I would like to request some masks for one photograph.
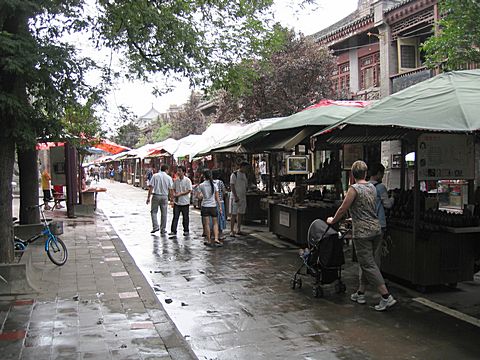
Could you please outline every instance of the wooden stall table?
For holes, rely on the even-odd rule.
[[[303,246],[307,244],[307,234],[311,223],[316,219],[325,219],[330,216],[334,216],[337,209],[337,206],[332,203],[321,202],[316,204],[306,204],[291,206],[284,204],[271,203],[269,209],[269,231],[270,231],[279,237],[288,239],[299,245]]]

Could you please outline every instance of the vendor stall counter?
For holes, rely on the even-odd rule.
[[[390,238],[388,242],[389,252],[382,259],[381,267],[383,272],[408,281],[418,286],[423,287],[442,284],[449,284],[454,286],[459,282],[473,280],[474,272],[474,251],[480,230],[480,227],[463,227],[459,228],[443,227],[435,231],[421,231],[416,242],[413,236],[413,229],[392,225],[389,230]]]
[[[334,216],[337,206],[332,203],[319,202],[321,203],[310,204],[306,203],[292,206],[285,204],[271,203],[269,209],[269,231],[280,237],[288,239],[301,246],[307,245],[307,235],[310,224],[316,219],[321,219],[325,220],[330,216]]]
[[[267,193],[263,192],[247,192],[246,196],[247,200],[247,206],[246,213],[244,219],[245,222],[260,221],[262,222],[262,224],[266,222],[268,215],[268,211],[261,206],[262,199],[267,197]]]

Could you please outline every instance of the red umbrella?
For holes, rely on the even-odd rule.
[[[94,146],[94,147],[105,151],[112,154],[117,154],[122,152],[125,151],[131,150],[131,149],[125,146],[119,145],[111,141],[104,139],[99,143],[95,145]]]

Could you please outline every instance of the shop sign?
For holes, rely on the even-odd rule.
[[[350,170],[353,163],[358,160],[363,160],[364,157],[363,146],[362,144],[345,144],[343,148],[343,169],[346,170]]]
[[[279,213],[279,224],[288,227],[290,227],[290,214],[289,212],[281,211]]]
[[[418,162],[419,170],[418,172],[419,180],[438,180],[461,179],[474,179],[474,139],[472,135],[449,134],[421,134],[418,139]]]

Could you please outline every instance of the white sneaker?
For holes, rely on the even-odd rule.
[[[366,303],[365,294],[358,294],[358,292],[354,292],[356,293],[351,294],[350,299],[351,297],[351,300],[358,303],[359,304],[364,304]]]
[[[386,299],[385,300],[382,296],[379,303],[379,304],[374,307],[376,311],[384,311],[396,304],[397,302],[393,297],[392,295],[388,295],[390,296]]]

